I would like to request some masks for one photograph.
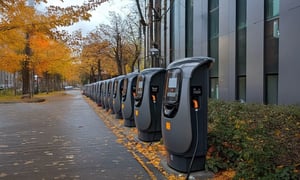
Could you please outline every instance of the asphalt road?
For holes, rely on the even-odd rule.
[[[7,179],[11,180],[18,179],[38,180],[57,179],[78,179],[89,180],[98,179],[150,179],[149,175],[127,150],[126,148],[116,142],[116,137],[106,128],[104,124],[84,100],[79,91],[68,91],[68,95],[55,96],[42,103],[22,103],[0,104],[0,179]]]

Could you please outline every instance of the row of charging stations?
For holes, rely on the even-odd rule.
[[[84,86],[84,93],[105,109],[115,113],[117,119],[124,118],[124,126],[129,127],[136,127],[138,131],[138,138],[143,141],[147,142],[158,141],[162,138],[166,149],[168,153],[167,164],[172,168],[178,171],[183,172],[198,171],[204,169],[207,146],[207,110],[209,75],[209,69],[214,60],[208,57],[193,57],[175,61],[166,68],[152,68],[146,69],[137,74],[136,72]]]

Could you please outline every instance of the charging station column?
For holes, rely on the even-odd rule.
[[[214,60],[208,57],[193,57],[175,61],[168,66],[163,99],[162,126],[162,136],[168,155],[167,162],[170,167],[181,172],[187,172],[203,170],[205,167],[205,159],[207,147],[207,112],[209,77],[209,69]]]
[[[126,76],[124,79],[122,91],[122,113],[124,120],[124,126],[127,127],[135,127],[134,114],[133,116],[134,106],[134,98],[136,94],[136,80],[139,73],[135,72],[134,72],[126,75]]]
[[[163,68],[150,68],[142,71],[137,79],[136,90],[135,104],[134,109],[135,110],[134,115],[136,126],[138,130],[138,138],[143,141],[148,142],[159,141],[161,138],[161,113],[163,90],[166,70]]]
[[[113,83],[115,78],[112,78],[108,80],[108,89],[107,94],[108,102],[108,106],[107,111],[111,110],[111,114],[115,114],[113,106],[113,86],[114,88]]]
[[[115,114],[116,119],[122,119],[121,103],[122,99],[121,93],[123,88],[123,84],[125,76],[126,75],[121,75],[114,79],[113,84],[113,107]]]

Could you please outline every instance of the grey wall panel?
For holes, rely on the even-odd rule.
[[[166,15],[165,14],[166,18],[166,27],[164,27],[166,32],[166,44],[163,45],[166,46],[166,53],[165,51],[163,59],[164,57],[166,61],[166,66],[173,60],[169,59],[171,58],[170,51],[170,37],[171,39],[170,35],[171,31],[170,22],[170,18],[171,10],[169,9]],[[169,1],[167,1],[167,7],[166,9],[170,8],[170,5],[171,5]],[[164,31],[163,28],[162,31]]]
[[[160,48],[161,56],[161,65],[163,66],[169,64],[169,56],[168,49],[170,48],[167,48],[168,36],[169,32],[167,31],[169,26],[168,22],[169,22],[168,18],[170,17],[168,16],[163,16],[161,20],[161,50]],[[162,14],[164,14],[166,9],[168,9],[169,5],[168,7],[168,3],[166,7],[165,6],[164,1],[162,1],[162,9],[164,9],[162,12]]]
[[[221,0],[219,6],[219,62],[219,89],[220,99],[225,100],[235,100],[235,47],[236,17],[236,2],[231,0]]]
[[[300,73],[300,55],[299,51],[300,43],[300,38],[299,34],[300,30],[300,25],[299,21],[300,13],[300,0],[281,0],[280,3],[280,12],[279,27],[280,31],[279,46],[279,70],[278,93],[278,104],[300,104],[300,85],[299,81]]]
[[[179,0],[175,0],[175,31],[174,29],[175,37],[175,41],[174,39],[175,45],[175,60],[177,59],[181,59],[185,57],[185,6],[182,5],[183,2]]]
[[[254,103],[263,103],[264,97],[264,1],[260,0],[252,0],[247,2],[247,40],[246,47],[247,45],[246,60],[247,60],[246,65],[246,98],[247,102]]]
[[[193,55],[196,56],[207,56],[208,52],[207,42],[208,36],[208,0],[197,0],[195,1],[194,2],[194,22],[193,31],[194,35],[193,48]]]

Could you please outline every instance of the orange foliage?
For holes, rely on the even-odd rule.
[[[51,39],[44,34],[40,33],[35,33],[30,39],[30,46],[32,50],[31,65],[34,70],[36,74],[41,75],[43,74],[43,72],[55,73],[59,74],[64,75],[68,74],[68,69],[69,71],[71,63],[70,50],[63,44],[58,42]]]

